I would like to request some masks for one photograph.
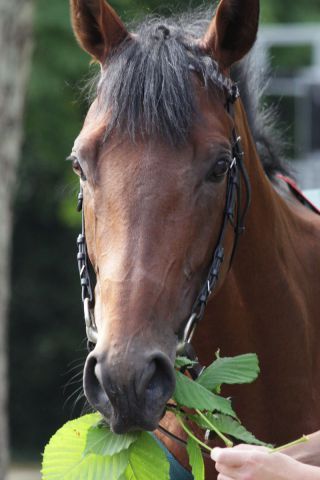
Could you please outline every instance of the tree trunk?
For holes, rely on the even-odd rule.
[[[10,282],[10,254],[13,212],[12,207],[17,168],[21,145],[23,129],[22,121],[27,79],[30,65],[32,38],[32,0],[0,0],[0,480],[4,480],[8,463],[8,446],[7,363],[7,323]]]

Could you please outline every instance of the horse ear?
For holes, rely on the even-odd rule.
[[[259,13],[260,9],[259,0],[220,0],[216,13],[202,42],[205,49],[211,53],[223,69],[229,68],[234,63],[238,61],[246,55],[252,47],[256,39],[259,21]]]
[[[72,24],[75,35],[81,47],[102,64],[104,63],[110,51],[122,42],[129,35],[121,20],[117,14],[105,0],[70,0]]]

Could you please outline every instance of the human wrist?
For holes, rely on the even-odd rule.
[[[295,466],[295,476],[294,478],[306,480],[320,480],[320,468],[302,463],[297,461],[294,461],[296,465]]]

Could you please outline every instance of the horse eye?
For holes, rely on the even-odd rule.
[[[82,169],[78,160],[74,158],[72,161],[72,167],[74,171],[78,174],[82,174]]]
[[[210,171],[206,178],[206,180],[211,181],[216,181],[222,179],[228,171],[231,162],[229,157],[223,157],[225,158],[220,158],[214,165],[212,169]]]
[[[72,156],[67,159],[70,160],[72,164],[72,167],[74,171],[77,175],[81,177],[82,180],[86,180],[86,178],[84,174],[81,166],[77,158]]]

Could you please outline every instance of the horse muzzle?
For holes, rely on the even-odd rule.
[[[88,357],[84,369],[84,392],[91,406],[102,414],[114,432],[119,434],[135,430],[143,430],[152,431],[156,429],[164,413],[166,404],[172,395],[175,387],[175,378],[173,366],[169,358],[161,352],[154,352],[148,355],[145,352],[130,362],[123,360],[119,362],[111,359],[106,355],[99,355],[93,350]]]

